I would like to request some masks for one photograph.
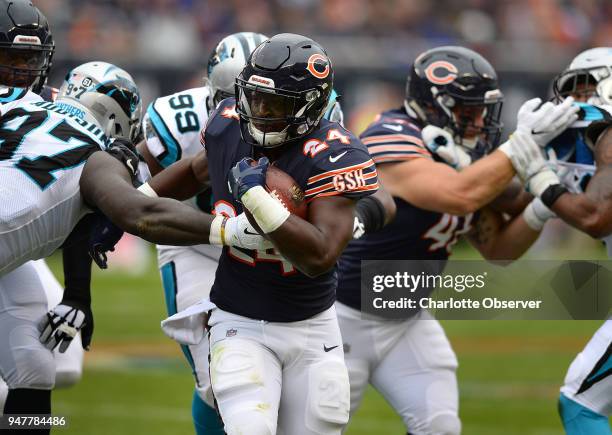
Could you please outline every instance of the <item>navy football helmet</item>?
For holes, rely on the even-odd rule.
[[[29,88],[39,94],[45,83],[49,71],[54,50],[54,43],[46,17],[28,0],[0,0],[0,84],[13,87]]]
[[[478,158],[489,152],[498,145],[503,125],[500,120],[503,97],[498,85],[497,74],[489,62],[473,50],[457,46],[444,46],[429,50],[419,55],[411,67],[407,80],[404,106],[408,114],[419,119],[424,123],[447,129],[453,136],[456,143],[467,149],[473,159]]]
[[[264,42],[251,54],[246,65],[236,80],[236,93],[237,107],[243,139],[250,144],[267,148],[275,148],[287,142],[307,135],[318,125],[326,110],[333,85],[333,71],[331,62],[325,50],[317,43],[311,39],[300,35],[286,33],[277,35]]]

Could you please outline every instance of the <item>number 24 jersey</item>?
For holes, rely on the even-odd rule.
[[[307,319],[329,308],[334,303],[337,280],[335,269],[313,278],[304,275],[274,250],[254,251],[225,247],[221,257],[214,284],[211,291],[211,300],[221,309],[250,318],[280,322],[289,322]],[[319,198],[338,195],[356,199],[374,193],[378,186],[376,169],[364,145],[354,136],[338,124],[323,119],[317,128],[305,137],[283,146],[281,155],[273,164],[292,176],[305,193],[306,202],[311,202]],[[212,115],[201,137],[205,145],[216,213],[234,215],[243,212],[241,204],[235,201],[228,188],[227,177],[229,171],[242,158],[252,156],[253,148],[242,139],[234,98],[223,100]]]

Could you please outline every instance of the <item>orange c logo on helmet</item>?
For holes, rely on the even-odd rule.
[[[330,63],[328,58],[321,54],[316,53],[310,56],[307,62],[307,70],[315,77],[320,79],[324,79],[329,75],[330,71]]]
[[[425,74],[427,79],[432,83],[441,85],[448,84],[454,81],[457,76],[458,69],[452,63],[445,61],[437,61],[430,64],[425,70]],[[440,71],[442,74],[440,75]]]

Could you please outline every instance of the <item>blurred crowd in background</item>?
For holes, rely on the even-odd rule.
[[[379,111],[401,105],[408,66],[420,52],[438,45],[465,45],[478,51],[490,61],[499,73],[501,88],[505,95],[503,118],[509,132],[514,127],[516,112],[523,101],[534,96],[549,98],[551,80],[581,51],[590,47],[612,45],[612,0],[33,0],[49,19],[57,46],[50,83],[57,87],[68,70],[84,61],[101,60],[115,63],[132,73],[141,89],[145,106],[156,97],[201,85],[209,53],[222,37],[237,31],[253,31],[271,35],[283,32],[299,33],[312,37],[327,49],[336,71],[335,87],[341,95],[348,127],[359,134]]]

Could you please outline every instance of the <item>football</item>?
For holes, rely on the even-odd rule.
[[[287,173],[275,166],[271,165],[267,168],[265,189],[274,197],[281,202],[286,209],[291,213],[301,218],[306,219],[307,213],[307,205],[305,201],[305,196],[303,191],[295,180]],[[250,223],[259,233],[264,234],[249,211],[245,209],[245,213]]]

